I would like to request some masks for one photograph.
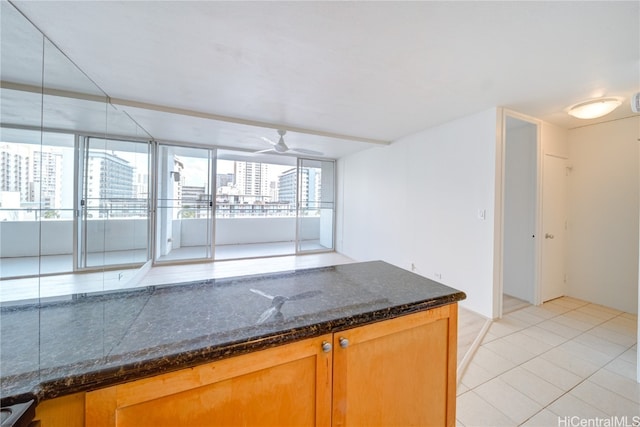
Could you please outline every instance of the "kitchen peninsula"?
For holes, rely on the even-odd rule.
[[[34,399],[39,403],[36,416],[44,427],[63,425],[71,426],[222,425],[455,425],[457,302],[465,298],[464,293],[380,261],[271,274],[137,289],[110,294],[78,296],[69,301],[28,306],[2,307],[2,351],[0,355],[2,405]]]

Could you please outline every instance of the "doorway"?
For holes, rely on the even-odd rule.
[[[503,220],[502,301],[501,314],[505,314],[526,305],[538,303],[536,298],[538,282],[537,267],[538,263],[536,246],[538,210],[538,154],[539,126],[537,122],[520,117],[506,114],[504,124],[504,179]]]

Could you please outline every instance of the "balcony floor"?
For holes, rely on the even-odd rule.
[[[0,258],[0,279],[52,274],[68,273],[73,271],[73,254],[67,254],[65,255],[57,255],[26,257]],[[93,253],[88,254],[87,259],[87,265],[94,268],[106,265],[120,265],[134,263],[145,263],[147,250],[128,250],[126,251],[116,251]]]
[[[51,255],[47,256],[0,258],[0,280],[42,275],[69,273],[73,271],[73,254]],[[292,255],[296,253],[295,242],[277,242],[273,243],[224,245],[215,246],[215,260],[225,260],[277,256]],[[137,250],[114,251],[94,253],[89,253],[87,259],[87,266],[95,268],[113,265],[124,265],[134,263],[142,263],[146,261],[147,251],[143,249]],[[204,246],[194,246],[175,249],[167,255],[159,257],[159,262],[205,259],[211,248]],[[317,241],[304,241],[301,246],[303,251],[316,251],[327,250]]]

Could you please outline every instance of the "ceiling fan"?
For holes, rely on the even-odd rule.
[[[271,152],[278,153],[294,152],[303,154],[320,156],[324,153],[313,150],[298,148],[291,148],[287,146],[284,140],[284,135],[286,134],[286,130],[278,129],[277,131],[280,136],[278,142],[274,142],[270,139],[265,137],[259,137],[265,141],[272,145],[272,148],[258,151],[255,153],[267,153]]]
[[[262,324],[267,322],[280,321],[284,320],[284,316],[281,312],[282,307],[286,301],[293,301],[300,300],[316,296],[323,292],[319,290],[306,291],[289,297],[287,297],[280,295],[271,295],[256,289],[250,289],[251,292],[255,293],[271,300],[272,304],[270,308],[264,311],[261,315],[256,324]]]

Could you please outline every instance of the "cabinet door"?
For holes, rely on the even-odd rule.
[[[333,426],[455,426],[457,315],[457,303],[447,306],[357,328],[334,334],[334,371]]]
[[[40,427],[83,427],[85,424],[84,414],[85,406],[85,393],[75,393],[77,394],[68,395],[41,402],[36,408],[36,413],[35,420],[40,421]]]
[[[332,353],[322,351],[322,341],[331,342],[331,334],[203,365],[86,393],[86,416],[87,426],[131,427],[152,426],[298,426],[329,425],[331,414],[331,375]]]

